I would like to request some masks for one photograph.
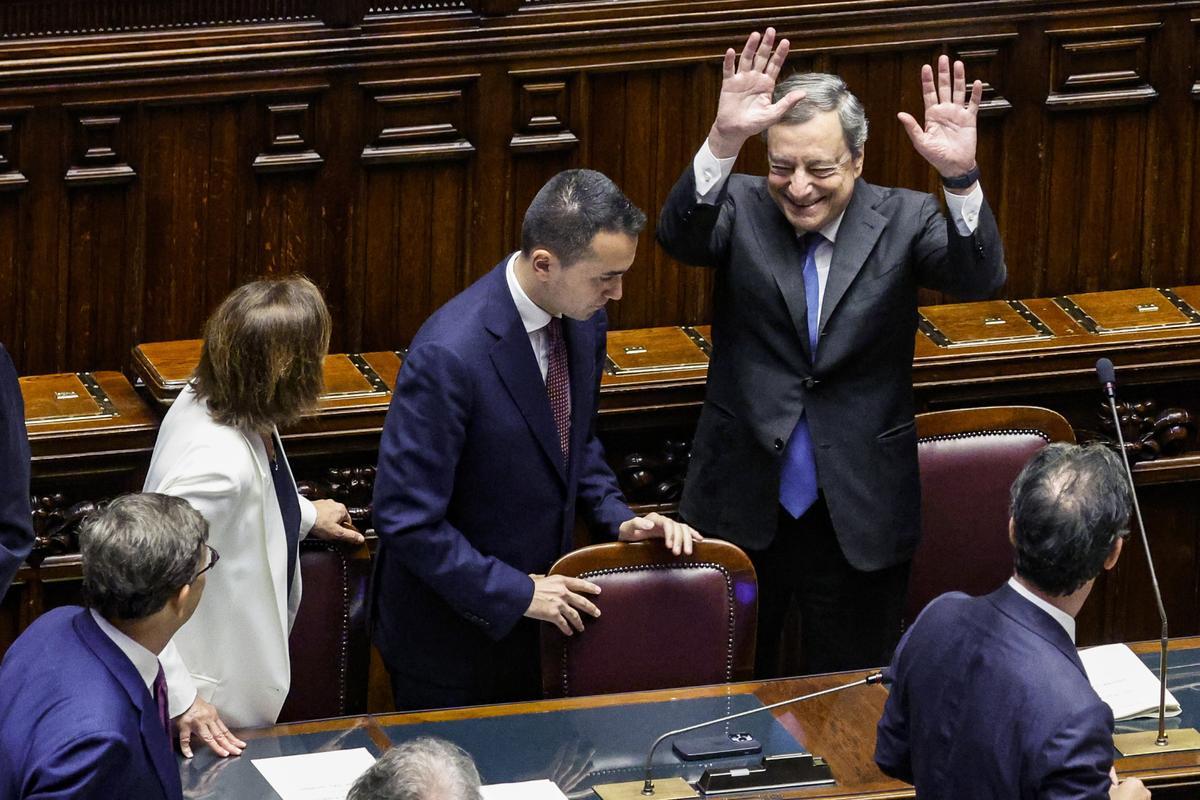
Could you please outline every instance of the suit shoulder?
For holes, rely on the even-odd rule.
[[[489,273],[472,284],[434,311],[420,327],[411,344],[410,351],[432,346],[455,352],[462,352],[464,348],[476,343],[483,333],[482,316],[495,288],[493,274]]]

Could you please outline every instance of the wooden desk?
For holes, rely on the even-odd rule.
[[[626,705],[753,694],[764,705],[849,682],[868,673],[854,672],[793,679],[490,706],[415,713],[355,717],[278,726],[240,733],[250,746],[237,761],[221,762],[204,752],[182,767],[186,798],[233,796],[230,787],[237,786],[237,798],[276,798],[248,760],[268,756],[365,746],[377,755],[403,736],[404,728],[420,726],[422,734],[441,724],[464,720],[493,720],[532,714],[546,714],[546,725],[554,725],[556,712]],[[888,693],[882,686],[863,686],[772,711],[779,724],[808,750],[825,757],[832,769],[837,785],[735,797],[871,799],[914,798],[912,786],[885,777],[873,764],[875,727]],[[1116,766],[1122,776],[1139,776],[1154,789],[1154,798],[1194,796],[1200,784],[1200,752],[1118,759]],[[558,752],[546,754],[546,774],[520,776],[521,780],[552,776],[575,784],[565,788],[570,797],[592,797],[586,788],[591,758],[605,742],[589,742],[585,731],[567,726],[568,735],[557,738]],[[1172,668],[1168,683],[1186,709],[1200,702],[1200,690],[1179,689],[1175,681],[1195,682],[1194,671]],[[495,748],[518,748],[522,739],[514,724],[513,735],[495,740]],[[1172,644],[1172,651],[1200,648],[1200,637],[1180,639]],[[1138,653],[1156,652],[1156,643],[1141,643],[1133,646]]]

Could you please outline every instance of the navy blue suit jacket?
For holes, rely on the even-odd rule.
[[[30,502],[30,452],[27,437],[23,403],[15,370],[7,351],[0,344],[0,599],[2,599],[14,576],[29,553],[33,542],[33,535]]]
[[[432,315],[421,327],[404,361],[382,434],[372,516],[380,539],[373,591],[374,637],[389,667],[454,686],[470,686],[475,662],[489,653],[489,644],[505,637],[521,619],[533,596],[531,573],[543,573],[572,546],[577,509],[599,534],[615,538],[619,524],[633,516],[619,491],[594,430],[600,380],[606,352],[606,316],[602,310],[585,322],[563,319],[569,362],[572,420],[569,464],[564,464],[545,384],[504,275],[507,259]]]
[[[132,663],[102,631],[86,609],[68,606],[55,609],[38,618],[9,649],[0,668],[0,797],[36,800],[113,800],[118,797],[145,800],[175,800],[182,797],[178,765],[158,717],[156,703]]]
[[[958,593],[945,594],[929,604],[906,635],[892,661],[894,682],[877,733],[875,760],[884,773],[915,784],[921,800],[1015,798],[1034,800],[1109,798],[1113,719],[1110,709],[1091,688],[1073,642],[1059,623],[1006,585],[989,595],[975,598]]]

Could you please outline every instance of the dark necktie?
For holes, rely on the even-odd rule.
[[[558,433],[560,446],[565,466],[569,463],[571,418],[570,386],[566,345],[563,335],[561,318],[552,317],[547,329],[549,341],[548,366],[546,380],[546,386],[552,412]]]
[[[780,502],[790,515],[798,519],[816,501],[818,494],[818,483],[814,450],[806,413],[803,413],[795,425],[784,452],[780,484]],[[817,347],[820,299],[819,283],[815,259],[816,248],[826,239],[819,233],[810,231],[804,238],[806,253],[803,272],[807,309],[807,331],[810,343],[811,363],[815,364]]]
[[[171,735],[170,718],[168,708],[167,686],[164,671],[160,662],[157,675],[154,682],[154,696],[156,703],[159,718],[169,740],[171,739]]]

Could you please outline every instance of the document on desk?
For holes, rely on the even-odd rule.
[[[1160,695],[1160,684],[1157,677],[1130,648],[1123,644],[1114,644],[1083,649],[1079,653],[1090,683],[1096,692],[1110,707],[1116,721],[1152,717],[1157,717]],[[1182,713],[1179,704],[1169,690],[1166,694],[1166,716],[1177,716]]]
[[[257,759],[251,761],[282,800],[344,800],[355,780],[376,761],[365,747],[346,750]]]
[[[482,800],[567,800],[566,796],[552,781],[544,780],[486,785],[482,787]]]

